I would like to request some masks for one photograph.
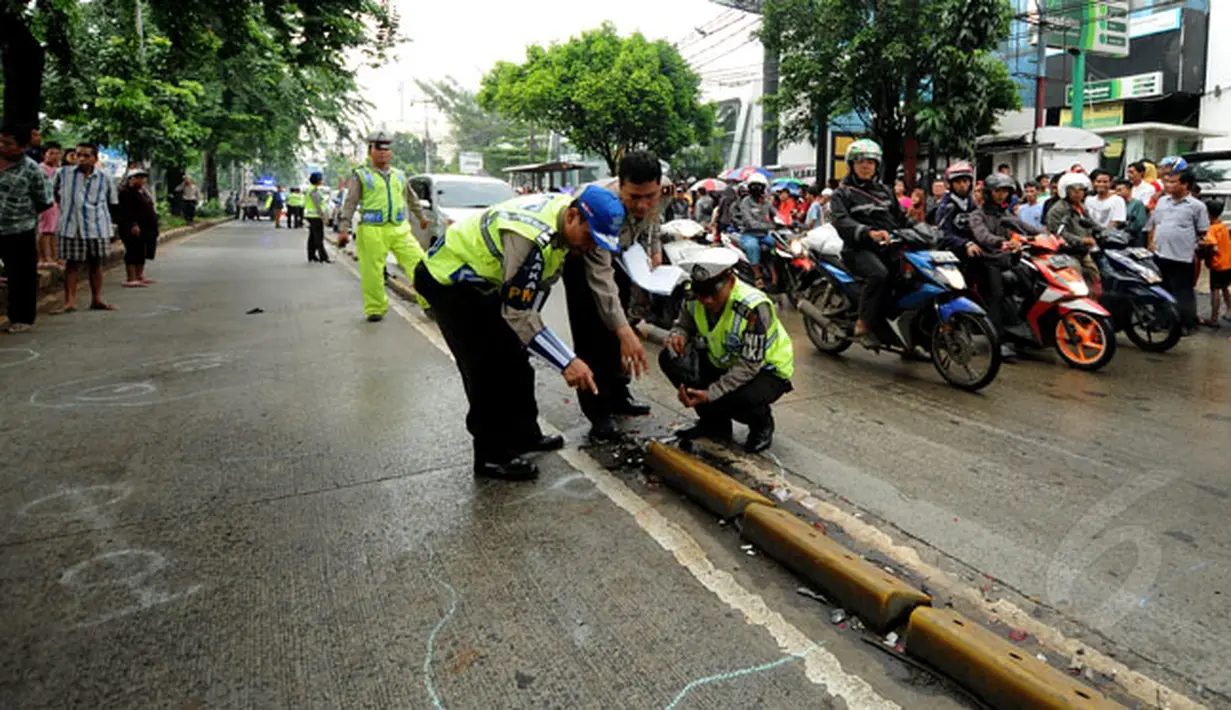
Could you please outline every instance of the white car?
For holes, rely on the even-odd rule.
[[[411,219],[412,229],[416,237],[425,248],[429,247],[435,240],[443,236],[449,225],[464,219],[489,207],[517,196],[516,191],[504,181],[495,178],[450,174],[423,174],[412,177],[409,182],[420,199],[430,223],[427,230],[423,230]]]

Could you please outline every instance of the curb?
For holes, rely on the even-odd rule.
[[[37,312],[44,315],[62,296],[64,281],[63,271],[52,271],[40,270],[37,303]],[[201,220],[193,224],[177,227],[159,235],[157,243],[161,246],[166,243],[234,220],[233,216],[207,221]],[[123,265],[124,249],[121,242],[109,248],[108,256],[103,266],[104,272],[109,271]],[[7,301],[7,293],[0,292],[0,324],[7,324],[7,319],[3,314]],[[82,278],[79,289],[88,288],[88,280]]]
[[[385,281],[385,285],[397,295],[404,300],[414,302],[418,302],[422,307],[423,303],[419,301],[419,296],[411,283],[405,282],[391,274]],[[357,254],[347,251],[343,247],[339,247],[336,239],[330,234],[326,234],[325,240],[336,248],[337,254],[346,256],[357,262],[358,258]]]
[[[741,536],[855,613],[872,629],[883,633],[907,621],[903,653],[925,663],[992,707],[1016,710],[1125,708],[1121,705],[951,609],[932,609],[930,596],[886,572],[787,511],[776,508],[768,499],[704,462],[676,448],[651,441],[645,462],[667,482],[722,518],[740,517]]]
[[[745,509],[740,535],[799,575],[831,595],[845,608],[856,613],[868,626],[884,634],[904,621],[916,607],[932,605],[931,597],[852,552],[789,512],[754,504]]]
[[[1076,708],[1123,708],[1100,692],[1077,681],[952,610],[920,607],[911,614],[905,642],[906,652],[958,681],[966,689],[995,708],[1047,709]]]
[[[669,485],[679,490],[725,520],[742,515],[750,504],[773,508],[773,503],[763,495],[741,484],[705,463],[675,448],[666,446],[658,442],[650,442],[645,461]]]

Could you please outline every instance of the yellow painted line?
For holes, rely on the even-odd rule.
[[[901,707],[878,694],[863,678],[846,672],[836,656],[770,608],[761,596],[746,589],[729,573],[716,567],[693,537],[640,497],[588,455],[578,450],[566,449],[557,453],[570,465],[584,475],[612,502],[631,516],[639,527],[667,551],[705,587],[732,609],[741,613],[747,622],[762,627],[771,635],[785,656],[799,656],[806,677],[832,695],[842,698],[848,707],[871,710],[891,710]],[[444,354],[453,357],[438,330],[426,317],[413,314],[401,303],[391,299],[391,308]],[[336,260],[358,278],[358,269],[346,260]],[[544,420],[541,425],[545,433],[560,433]]]
[[[701,442],[706,449],[733,461],[732,467],[758,482],[786,489],[790,498],[823,520],[837,525],[858,544],[881,553],[923,580],[930,589],[969,604],[985,623],[1002,623],[1032,635],[1044,650],[1070,659],[1076,657],[1079,651],[1086,666],[1116,684],[1128,695],[1146,707],[1170,710],[1205,710],[1206,706],[1101,653],[1080,640],[1068,637],[1057,629],[1037,619],[1030,613],[1008,600],[986,601],[981,590],[967,584],[957,577],[923,560],[914,548],[897,542],[888,534],[836,506],[819,499],[806,489],[783,480],[778,472],[768,470],[749,458],[722,447]]]

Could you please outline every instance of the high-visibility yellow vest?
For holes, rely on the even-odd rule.
[[[305,209],[304,214],[305,218],[319,218],[323,216],[316,206],[318,200],[323,206],[323,199],[319,197],[320,189],[317,185],[309,189],[308,198],[304,201]],[[317,200],[310,199],[312,196],[316,196]]]
[[[293,207],[301,207],[305,205],[305,198],[303,194],[292,192],[287,196],[287,205]]]
[[[407,210],[404,195],[407,177],[399,170],[393,167],[386,176],[366,166],[355,169],[355,174],[361,182],[360,225],[400,224],[406,222]]]
[[[771,299],[762,292],[736,278],[735,284],[720,316],[712,331],[708,323],[707,314],[703,305],[698,300],[692,303],[694,321],[699,335],[705,340],[710,361],[715,367],[725,370],[735,366],[742,356],[743,336],[748,326],[748,316],[762,304],[769,304],[773,323],[767,328],[763,368],[784,379],[788,379],[793,375],[794,359],[792,343],[786,330],[777,316]]]
[[[264,203],[264,209],[270,209],[273,199],[272,194],[266,196]]]
[[[503,280],[503,247],[500,231],[511,231],[535,243],[543,257],[543,273],[539,282],[549,282],[561,268],[569,249],[555,234],[560,216],[575,200],[571,195],[525,195],[496,205],[451,226],[445,236],[434,244],[424,263],[434,278],[442,284],[468,282],[499,287]]]

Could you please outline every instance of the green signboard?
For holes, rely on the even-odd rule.
[[[1130,0],[1035,0],[1045,6],[1046,45],[1050,47],[1065,49],[1079,49],[1087,53],[1123,57],[1129,55],[1129,24]]]
[[[1084,95],[1086,104],[1156,96],[1162,95],[1163,72],[1160,71],[1085,83]],[[1069,83],[1066,87],[1066,105],[1072,105],[1073,85]]]

